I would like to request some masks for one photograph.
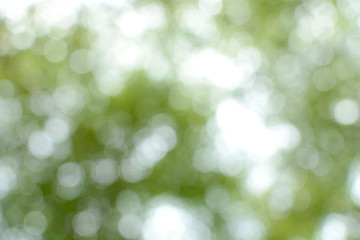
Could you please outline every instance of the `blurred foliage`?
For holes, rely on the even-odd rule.
[[[327,1],[304,0],[248,1],[244,0],[154,1],[50,1],[33,2],[20,8],[10,3],[0,3],[0,239],[253,239],[325,240],[359,239],[360,164],[357,150],[360,142],[359,120],[359,28],[360,4],[349,0]]]

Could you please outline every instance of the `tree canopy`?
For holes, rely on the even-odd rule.
[[[360,214],[359,103],[360,36],[359,29],[360,4],[350,0],[275,0],[233,0],[113,1],[107,0],[25,1],[17,0],[0,4],[0,239],[81,239],[202,240],[224,239],[245,240],[277,239],[300,240],[313,239],[336,240],[359,239]]]

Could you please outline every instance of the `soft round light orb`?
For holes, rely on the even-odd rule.
[[[28,148],[30,152],[33,156],[38,158],[43,159],[47,158],[51,156],[53,152],[55,147],[53,141],[49,135],[44,131],[34,131],[30,136],[28,142]]]
[[[337,122],[343,125],[349,125],[354,123],[358,120],[359,114],[358,106],[356,102],[352,100],[348,99],[338,101],[335,105],[334,110],[334,117]]]

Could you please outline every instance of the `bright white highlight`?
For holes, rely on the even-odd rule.
[[[280,124],[273,126],[269,127],[269,130],[274,143],[278,148],[283,149],[293,149],[299,144],[301,137],[299,132],[296,127],[292,125],[287,123],[282,123],[284,124]]]
[[[352,200],[356,205],[360,206],[360,165],[358,164],[353,164],[349,166],[348,183],[348,190],[350,194],[350,196]]]
[[[125,36],[130,37],[134,37],[142,34],[146,31],[146,27],[145,22],[141,14],[136,11],[132,10],[130,10],[121,15],[117,23],[120,28],[120,30]]]
[[[351,190],[350,188],[351,193],[351,197],[354,202],[358,205],[360,206],[360,174],[356,176],[351,185]]]
[[[275,172],[274,168],[268,165],[259,165],[261,166],[256,166],[252,169],[250,171],[246,179],[245,185],[247,190],[251,193],[258,196],[263,194],[264,193],[274,184],[276,175]]]
[[[229,150],[234,150],[241,149],[254,156],[261,157],[269,157],[273,155],[280,149],[290,149],[296,147],[300,140],[300,135],[297,129],[292,124],[279,124],[271,127],[267,127],[260,116],[255,112],[234,99],[231,98],[221,101],[216,112],[216,118],[220,131],[217,140],[218,146],[220,153],[225,146]]]
[[[231,59],[212,49],[204,49],[190,56],[182,65],[180,69],[181,77],[183,81],[191,83],[197,82],[208,81],[218,87],[228,89],[233,89],[240,86],[244,80],[244,76],[243,70],[234,63]]]
[[[253,153],[259,152],[262,155],[270,155],[272,150],[269,145],[266,144],[268,136],[267,136],[264,124],[261,119],[257,114],[257,113],[247,108],[234,99],[227,99],[220,102],[220,103],[216,112],[216,119],[218,124],[221,131],[220,136],[230,148],[235,148],[239,147],[245,149],[250,152]]]
[[[164,204],[150,210],[144,224],[143,231],[143,240],[151,240],[155,239],[160,240],[178,240],[182,239],[195,240],[204,240],[209,239],[209,229],[201,222],[192,216],[184,209],[168,204]]]
[[[334,109],[334,117],[337,122],[343,125],[349,125],[354,123],[358,120],[359,114],[358,106],[355,101],[349,99],[345,99],[336,103]]]
[[[137,37],[143,35],[146,31],[154,29],[163,27],[166,21],[166,17],[165,12],[162,6],[157,4],[148,4],[138,10],[130,9],[121,15],[116,22],[121,31],[125,36],[130,37]]]
[[[53,141],[47,132],[41,131],[34,131],[29,138],[28,143],[28,148],[31,154],[36,157],[42,159],[43,159],[47,158],[51,156],[54,150],[54,145]]]
[[[0,15],[10,19],[14,21],[21,19],[26,13],[28,8],[40,1],[38,0],[15,0],[10,2],[6,1],[0,1]]]
[[[325,218],[322,229],[321,230],[321,239],[330,240],[343,240],[348,239],[348,230],[345,221],[346,220],[344,216],[337,214],[330,214]]]

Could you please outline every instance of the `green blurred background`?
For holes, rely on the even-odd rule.
[[[87,0],[13,0],[0,3],[0,238],[8,240],[75,239],[206,240],[224,239],[245,240],[277,239],[300,240],[333,240],[360,239],[360,159],[358,153],[360,142],[359,119],[360,75],[360,2],[349,0],[247,0]]]

